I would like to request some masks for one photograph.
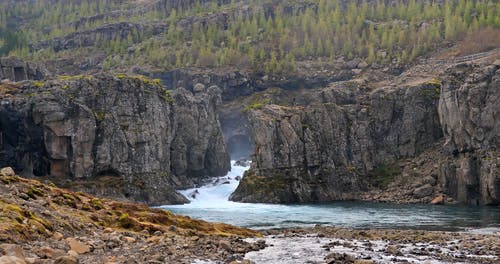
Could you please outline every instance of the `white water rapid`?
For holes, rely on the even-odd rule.
[[[178,191],[183,195],[189,199],[191,203],[180,206],[183,208],[212,209],[217,208],[232,208],[241,204],[229,201],[229,197],[236,189],[239,183],[237,179],[242,177],[245,171],[251,167],[244,167],[235,165],[236,161],[231,161],[231,171],[225,176],[212,179],[211,183],[201,187]]]

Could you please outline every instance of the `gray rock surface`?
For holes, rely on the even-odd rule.
[[[500,65],[493,65],[483,66],[463,64],[448,71],[442,87],[439,108],[440,117],[446,140],[444,149],[448,155],[446,161],[442,163],[440,179],[443,185],[443,191],[462,203],[475,204],[500,204],[500,119]]]
[[[49,74],[43,66],[36,63],[23,61],[23,60],[13,57],[2,57],[0,60],[0,80],[7,79],[11,81],[34,80],[41,80],[48,76]]]
[[[270,105],[250,111],[255,147],[251,168],[244,176],[239,187],[231,197],[234,201],[253,202],[289,203],[318,202],[348,199],[364,199],[362,194],[377,189],[377,183],[389,184],[393,182],[401,185],[401,192],[393,195],[416,201],[430,201],[437,195],[443,194],[453,201],[472,205],[483,204],[496,205],[500,203],[499,149],[500,137],[499,105],[500,99],[500,65],[477,65],[463,64],[449,69],[442,77],[442,84],[434,80],[401,87],[385,87],[373,90],[364,87],[362,82],[349,82],[337,84],[316,92],[316,102],[306,107],[289,107]],[[389,200],[385,193],[371,196],[375,200],[384,197]],[[397,186],[390,186],[389,191],[397,190]]]
[[[2,95],[0,110],[0,129],[2,137],[0,159],[1,165],[10,165],[23,175],[47,176],[54,181],[66,183],[69,187],[103,195],[142,201],[152,204],[185,202],[185,198],[175,192],[173,188],[192,186],[204,177],[224,175],[230,168],[230,164],[217,116],[216,109],[220,101],[220,90],[216,87],[210,87],[207,92],[194,95],[185,89],[166,91],[159,83],[139,77],[97,75],[99,76],[82,76],[44,82],[43,88],[27,84],[11,94]]]
[[[352,199],[357,198],[359,193],[367,189],[370,173],[399,159],[412,157],[422,152],[441,137],[437,107],[439,89],[435,84],[425,83],[415,86],[396,88],[387,87],[369,92],[361,83],[347,82],[324,89],[317,93],[319,103],[304,107],[288,107],[269,105],[260,110],[251,111],[250,116],[255,144],[255,149],[252,166],[231,198],[236,201],[281,203],[312,202]]]

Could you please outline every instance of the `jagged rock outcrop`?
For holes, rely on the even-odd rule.
[[[116,39],[122,40],[132,36],[137,37],[138,32],[145,32],[150,35],[156,35],[167,31],[168,27],[166,24],[159,23],[157,24],[145,25],[138,23],[121,22],[117,23],[106,24],[91,30],[77,31],[64,36],[42,41],[31,45],[31,49],[36,50],[50,48],[57,52],[63,50],[93,46],[97,47],[105,41]]]
[[[291,90],[302,88],[314,88],[323,87],[331,82],[343,81],[351,79],[353,75],[351,71],[340,70],[337,72],[329,72],[325,73],[319,72],[298,74],[291,76],[271,76],[230,69],[219,71],[215,71],[211,69],[202,70],[195,68],[191,69],[179,69],[167,72],[157,73],[152,73],[144,72],[139,69],[135,69],[136,73],[141,74],[160,79],[169,87],[175,88],[182,87],[193,91],[196,84],[200,83],[206,86],[215,85],[221,88],[223,101],[230,101],[244,96],[248,96],[263,90],[274,87],[279,87],[284,89]]]
[[[15,82],[25,80],[41,80],[49,76],[49,74],[45,67],[39,64],[31,62],[27,62],[17,58],[11,57],[4,57],[0,59],[0,80],[7,79]]]
[[[252,166],[231,198],[236,201],[251,202],[289,203],[318,202],[337,200],[354,199],[368,187],[369,175],[377,168],[386,166],[399,159],[414,156],[423,151],[441,137],[437,107],[439,92],[438,84],[432,83],[423,83],[415,86],[394,88],[388,87],[372,91],[355,82],[348,82],[322,90],[317,93],[317,104],[306,107],[286,107],[271,105],[258,110],[251,111],[250,118],[252,123],[255,148]]]
[[[447,71],[447,75],[443,80],[439,109],[440,118],[446,140],[444,149],[448,155],[446,160],[442,163],[440,178],[443,185],[443,192],[453,197],[460,202],[470,204],[500,204],[500,70],[500,60],[494,64],[487,66],[482,66],[463,64]]]
[[[176,202],[184,202],[185,198],[175,192],[173,188],[190,186],[204,177],[224,175],[231,167],[216,114],[216,107],[220,100],[220,91],[216,86],[194,95],[183,88],[168,92],[158,82],[136,77],[98,75],[94,76],[79,76],[26,85],[1,96],[0,117],[1,142],[0,147],[0,164],[12,166],[24,175],[46,176],[53,181],[65,183],[70,187],[108,196],[144,201],[153,204]]]

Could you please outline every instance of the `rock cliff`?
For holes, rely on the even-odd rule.
[[[412,157],[423,151],[441,137],[437,107],[439,92],[437,84],[427,83],[406,87],[391,87],[370,91],[360,83],[346,82],[322,90],[316,93],[318,103],[305,107],[285,107],[272,105],[250,112],[255,146],[252,168],[244,177],[241,184],[231,198],[236,201],[253,202],[293,203],[298,202],[319,202],[357,198],[359,193],[367,189],[370,180],[368,175],[376,169],[388,166],[398,159]]]
[[[12,57],[4,57],[0,59],[0,80],[9,79],[7,80],[18,82],[16,81],[29,80],[40,80],[50,75],[47,71],[44,66],[32,62],[28,62]]]
[[[44,82],[31,82],[2,94],[0,110],[0,164],[13,166],[24,175],[49,176],[48,179],[78,189],[104,195],[143,201],[151,204],[185,202],[185,198],[175,192],[173,188],[186,187],[194,184],[204,177],[224,175],[231,167],[216,114],[216,108],[220,100],[220,90],[215,86],[194,95],[185,89],[166,91],[159,82],[139,77],[97,75],[68,77]]]
[[[500,77],[500,60],[496,63],[488,66],[481,66],[466,64],[460,65],[448,71],[443,81],[439,106],[440,118],[446,140],[443,147],[446,154],[446,159],[441,165],[440,180],[443,186],[443,191],[463,203],[472,204],[500,204]]]
[[[402,186],[408,187],[400,194],[406,201],[427,202],[437,195],[442,194],[457,202],[471,204],[499,204],[500,181],[498,176],[500,123],[498,119],[500,65],[476,66],[465,64],[449,69],[442,78],[442,86],[438,79],[397,87],[385,87],[373,90],[365,87],[361,82],[344,82],[321,90],[315,93],[316,102],[307,107],[289,107],[270,105],[249,112],[255,146],[252,166],[231,198],[236,201],[281,203],[316,202],[350,199],[359,199],[368,191],[379,188],[383,189],[395,181],[402,185],[392,187],[392,193]]]

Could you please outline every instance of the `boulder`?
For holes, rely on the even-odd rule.
[[[79,262],[77,258],[72,256],[60,256],[62,257],[58,257],[54,262],[54,264],[78,264]]]
[[[433,186],[429,184],[426,184],[417,188],[413,191],[413,196],[418,199],[420,199],[429,196],[433,193],[434,188]]]
[[[5,167],[0,170],[0,174],[2,174],[6,176],[15,176],[15,173],[12,167]]]
[[[79,254],[84,254],[90,252],[90,247],[86,244],[77,240],[78,239],[72,238],[68,238],[66,239],[69,245],[71,250],[74,251]]]
[[[6,256],[10,256],[15,257],[22,259],[24,259],[24,252],[23,248],[19,245],[13,244],[1,244],[0,247],[3,251]]]
[[[362,61],[361,59],[357,58],[354,59],[349,61],[345,64],[345,65],[346,68],[350,69],[354,69],[358,67],[358,66]]]
[[[435,197],[430,203],[434,205],[440,205],[444,204],[445,200],[445,197],[443,195],[439,195]]]
[[[0,264],[26,264],[25,260],[22,258],[17,257],[13,256],[4,256],[0,257]]]

